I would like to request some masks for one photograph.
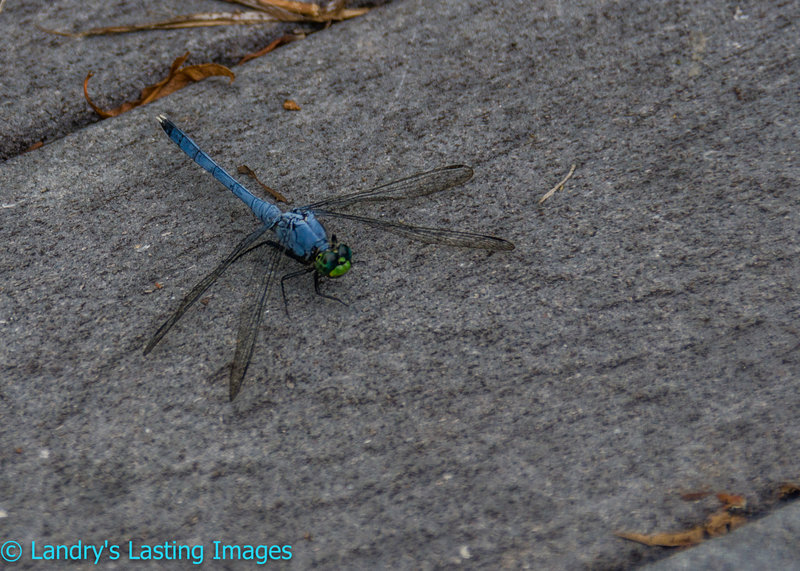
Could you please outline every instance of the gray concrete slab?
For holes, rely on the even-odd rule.
[[[147,545],[203,546],[206,564],[223,569],[237,564],[212,560],[214,543],[291,546],[291,564],[301,568],[630,568],[671,554],[615,538],[614,530],[663,531],[696,525],[717,507],[712,498],[685,503],[679,492],[709,488],[744,494],[755,517],[777,508],[776,485],[798,476],[798,211],[798,10],[794,4],[775,2],[752,7],[694,2],[438,2],[405,0],[320,33],[238,69],[236,82],[208,81],[121,117],[91,125],[0,165],[2,287],[0,293],[1,534],[24,548],[18,568],[50,568],[30,558],[32,544],[120,545],[120,558],[100,557],[107,568],[166,568],[176,562],[129,561]],[[472,164],[477,176],[457,191],[379,209],[387,218],[491,232],[516,242],[515,252],[491,254],[417,244],[340,222],[329,226],[353,245],[360,265],[325,291],[348,300],[348,308],[315,296],[311,283],[291,283],[288,319],[278,295],[272,296],[248,378],[237,401],[227,402],[227,366],[233,355],[239,302],[247,292],[248,262],[230,272],[148,358],[140,354],[145,342],[192,286],[256,225],[250,213],[168,141],[154,120],[165,111],[228,168],[245,163],[298,204],[448,163]],[[145,67],[153,48],[170,61],[190,35],[172,34],[50,44],[52,64],[67,61],[80,86],[87,64],[106,58],[111,45]],[[34,85],[2,111],[11,116],[39,113],[34,100],[60,97]],[[574,165],[576,175],[542,207],[537,200]],[[301,112],[284,111],[284,98],[297,100]],[[78,65],[68,53],[84,49]]]

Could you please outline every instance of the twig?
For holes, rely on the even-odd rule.
[[[538,204],[542,205],[541,204],[549,198],[556,192],[564,187],[565,183],[570,179],[576,169],[576,165],[572,164],[570,169],[567,175],[555,186],[549,191],[539,200]]]
[[[246,165],[241,165],[237,167],[238,172],[242,174],[246,174],[252,178],[268,193],[278,201],[286,203],[290,203],[290,201],[284,197],[281,193],[273,189],[262,182],[257,176],[255,172]]]
[[[236,65],[241,65],[251,60],[262,56],[272,51],[278,47],[296,40],[303,39],[306,35],[301,33],[302,34],[286,34],[276,39],[264,48],[256,52],[248,54],[241,59]]]
[[[223,25],[252,25],[277,22],[273,15],[257,12],[218,12],[216,13],[201,13],[179,16],[164,21],[124,26],[117,26],[94,28],[80,32],[74,33],[48,29],[36,24],[37,28],[48,33],[75,38],[80,38],[101,35],[106,35],[154,30],[163,30],[218,26]]]
[[[324,7],[316,4],[291,0],[224,0],[228,2],[238,4],[273,15],[276,19],[287,22],[294,21],[328,23],[334,20],[345,20],[362,15],[369,11],[369,8],[361,8],[347,9],[345,0],[335,0]]]

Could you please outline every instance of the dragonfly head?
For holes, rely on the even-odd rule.
[[[352,250],[346,245],[336,243],[334,236],[330,249],[319,252],[316,257],[314,263],[315,270],[320,274],[326,277],[333,278],[339,277],[347,273],[351,266]]]

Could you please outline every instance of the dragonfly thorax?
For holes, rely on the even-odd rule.
[[[349,247],[336,241],[335,235],[330,243],[326,231],[322,225],[311,211],[293,210],[281,214],[274,227],[279,241],[294,257],[307,263],[313,263],[316,271],[324,277],[334,278],[342,276],[350,270],[352,253]]]
[[[286,248],[295,258],[308,262],[314,260],[317,252],[329,250],[331,247],[328,240],[326,231],[311,211],[294,210],[282,213],[274,224],[274,230],[280,244]]]

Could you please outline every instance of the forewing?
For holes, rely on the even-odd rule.
[[[450,165],[414,175],[370,189],[327,199],[305,206],[300,210],[312,210],[333,208],[338,209],[355,203],[386,200],[415,198],[446,190],[464,183],[474,175],[471,167],[463,165]]]
[[[387,221],[347,214],[322,210],[315,210],[316,215],[323,216],[341,218],[354,221],[401,235],[414,240],[427,243],[444,244],[454,246],[500,251],[514,249],[513,243],[503,239],[492,236],[467,232],[408,225],[397,222]]]

